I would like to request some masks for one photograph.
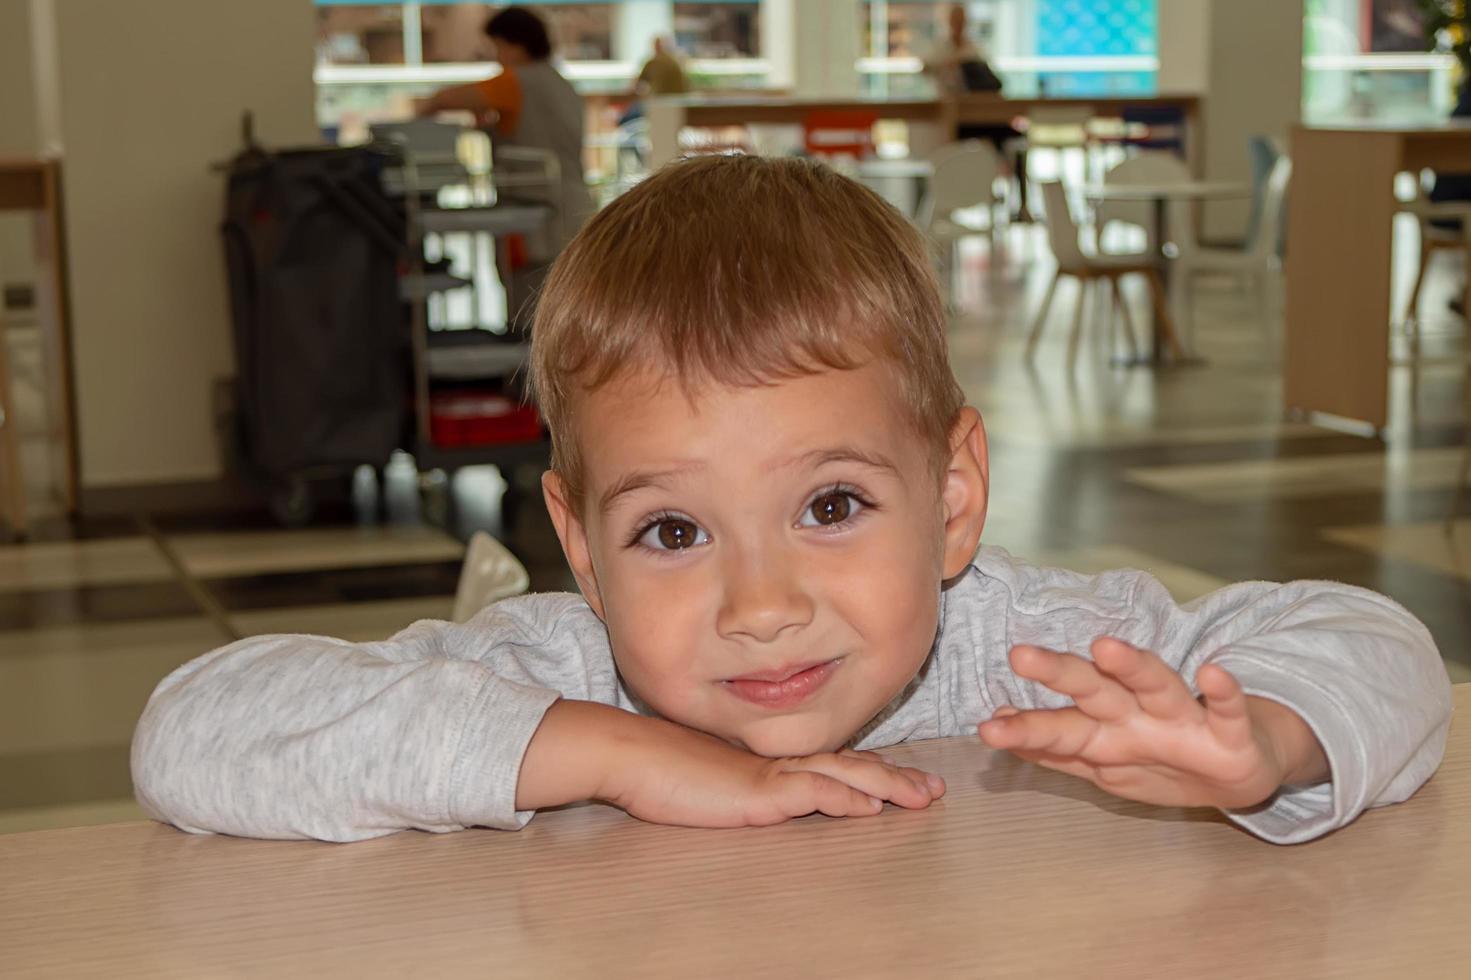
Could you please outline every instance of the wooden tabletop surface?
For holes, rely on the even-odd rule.
[[[844,821],[812,817],[769,829],[702,831],[645,825],[601,806],[540,815],[522,832],[409,833],[348,845],[196,837],[148,823],[0,836],[0,977],[424,976],[551,977],[1065,977],[1070,978],[1465,977],[1471,970],[1471,726],[1461,724],[1440,773],[1408,803],[1374,812],[1334,836],[1290,849],[1260,843],[1209,812],[1147,808],[1111,798],[1076,780],[1031,767],[963,738],[895,747],[891,755],[940,771],[950,782],[950,795],[930,810]],[[1471,709],[1471,684],[1456,689],[1458,709]]]

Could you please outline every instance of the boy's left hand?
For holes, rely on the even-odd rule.
[[[1009,750],[1023,759],[1089,780],[1114,795],[1158,805],[1245,808],[1267,801],[1282,785],[1319,783],[1330,775],[1326,756],[1312,731],[1296,713],[1275,702],[1245,695],[1235,678],[1218,665],[1203,665],[1195,678],[1203,699],[1197,701],[1181,676],[1157,656],[1116,639],[1102,638],[1092,644],[1093,661],[1032,646],[1013,647],[1010,659],[1016,673],[1074,699],[1075,706],[1060,709],[1021,711],[1004,706],[978,728],[981,737],[990,747]]]

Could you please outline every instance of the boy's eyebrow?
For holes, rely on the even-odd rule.
[[[798,466],[816,468],[829,463],[840,462],[851,462],[900,475],[898,466],[883,455],[849,446],[838,446],[810,451],[791,458],[781,464],[783,468]]]
[[[694,469],[704,468],[702,463],[693,462],[679,467],[661,470],[636,470],[624,475],[607,488],[599,499],[600,512],[606,515],[618,497],[635,491],[652,487],[661,487],[674,477]]]

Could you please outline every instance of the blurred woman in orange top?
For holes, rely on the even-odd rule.
[[[550,202],[560,211],[560,233],[552,244],[557,253],[595,209],[585,184],[582,163],[584,119],[582,99],[551,63],[552,45],[545,25],[534,12],[512,5],[491,16],[483,29],[494,46],[493,57],[503,69],[497,76],[482,81],[445,88],[416,103],[416,114],[423,116],[451,110],[470,111],[491,134],[494,149],[505,146],[533,148],[556,156],[561,178]],[[502,172],[516,168],[497,166]]]

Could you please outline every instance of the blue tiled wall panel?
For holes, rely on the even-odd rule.
[[[1155,55],[1157,51],[1157,0],[1037,0],[1037,53],[1042,56],[1120,56]]]

